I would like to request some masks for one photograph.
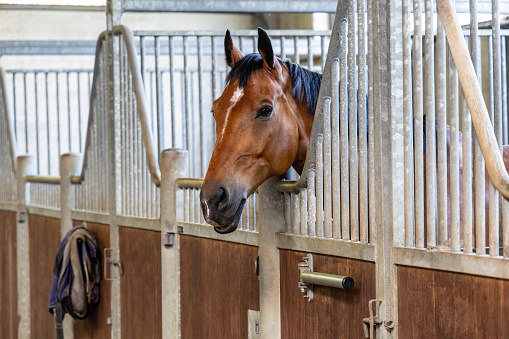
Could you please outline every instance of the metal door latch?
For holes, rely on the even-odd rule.
[[[104,251],[104,279],[107,280],[114,280],[115,278],[116,277],[110,278],[112,277],[108,278],[107,272],[108,272],[107,266],[112,265],[118,267],[120,275],[123,275],[123,267],[121,262],[117,260],[111,258],[111,252],[114,248],[105,248]]]
[[[164,246],[173,246],[175,243],[175,233],[171,232],[166,232],[162,234],[162,242]]]
[[[372,303],[378,303],[378,304],[382,303],[382,299],[371,299],[368,304],[369,310],[369,318],[363,318],[363,325],[365,338],[369,338],[374,339],[374,327],[383,324],[388,330],[392,330],[394,327],[394,323],[393,319],[382,320],[378,315],[378,313],[375,309],[375,315],[373,315],[373,308]],[[377,309],[375,305],[376,310]]]
[[[313,299],[313,285],[317,285],[348,290],[354,286],[354,280],[350,277],[324,273],[314,272],[313,269],[313,259],[312,254],[307,254],[307,256],[303,258],[304,261],[299,263],[298,266],[300,273],[299,287],[306,298],[310,301]]]

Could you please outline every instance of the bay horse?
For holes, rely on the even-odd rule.
[[[217,140],[201,190],[200,197],[203,214],[207,223],[213,226],[216,232],[223,234],[233,232],[237,228],[246,199],[266,180],[272,176],[284,174],[292,166],[300,176],[302,172],[310,141],[311,132],[321,81],[321,74],[308,70],[288,60],[281,60],[275,56],[269,36],[263,29],[258,28],[258,52],[244,56],[234,43],[227,29],[224,41],[226,60],[231,69],[226,79],[226,86],[221,96],[211,105],[216,125]],[[505,167],[509,169],[509,147],[504,146],[503,155]],[[460,151],[460,198],[462,187],[462,168]],[[486,221],[488,218],[488,196],[486,192]],[[449,133],[447,133],[447,146],[449,154]],[[486,173],[486,191],[488,187],[488,177]]]

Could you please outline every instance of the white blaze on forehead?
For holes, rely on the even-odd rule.
[[[239,87],[235,90],[235,91],[230,99],[230,105],[227,110],[223,127],[220,138],[221,141],[224,136],[225,129],[227,125],[229,116],[231,111],[233,108],[238,102],[242,97],[244,93],[244,89]]]

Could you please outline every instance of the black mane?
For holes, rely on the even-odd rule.
[[[314,115],[318,98],[322,75],[320,74],[306,69],[288,59],[282,60],[278,58],[278,62],[282,65],[286,65],[286,67],[289,71],[292,82],[292,96],[300,103],[306,102],[307,107],[313,116]],[[229,73],[226,78],[226,85],[235,80],[239,80],[239,86],[242,88],[246,86],[249,80],[250,76],[253,72],[263,68],[263,60],[259,53],[253,53],[246,56],[236,63]]]

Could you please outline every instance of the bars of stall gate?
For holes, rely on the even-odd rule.
[[[286,228],[288,234],[326,238],[365,243],[371,243],[373,235],[369,230],[368,196],[367,133],[373,129],[367,123],[372,111],[367,111],[366,99],[367,76],[373,68],[366,69],[366,41],[365,6],[363,1],[359,2],[358,8],[356,2],[351,1],[340,6],[336,19],[336,25],[332,34],[340,37],[330,41],[326,64],[316,110],[310,144],[305,166],[301,178],[297,181],[283,181],[279,183],[278,189],[284,193]],[[355,25],[354,14],[358,14],[358,29]],[[358,40],[358,50],[356,46]]]

